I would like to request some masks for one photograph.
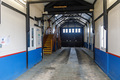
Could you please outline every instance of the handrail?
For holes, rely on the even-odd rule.
[[[43,40],[43,47],[48,37],[48,35],[44,35]]]

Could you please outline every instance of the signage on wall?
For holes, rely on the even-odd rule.
[[[10,36],[5,36],[7,37],[0,37],[0,44],[3,45],[8,45],[10,42]]]
[[[38,34],[38,45],[40,45],[40,43],[41,39],[40,34]]]

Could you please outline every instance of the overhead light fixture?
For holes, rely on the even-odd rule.
[[[54,6],[54,8],[67,8],[67,6]]]
[[[26,0],[15,0],[15,1],[24,6],[26,5]]]
[[[54,16],[57,17],[59,15],[57,14]]]

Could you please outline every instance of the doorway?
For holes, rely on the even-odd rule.
[[[81,27],[64,27],[66,28],[63,27],[60,29],[61,33],[62,47],[83,47],[84,39],[83,32],[83,28]]]

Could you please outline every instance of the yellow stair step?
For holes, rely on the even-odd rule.
[[[53,54],[50,52],[44,52],[44,54]]]
[[[49,48],[52,46],[50,45],[44,45],[44,47]]]
[[[49,49],[51,49],[51,47],[47,47],[49,48],[44,48],[44,50]]]
[[[46,52],[51,52],[51,50],[42,50]]]

